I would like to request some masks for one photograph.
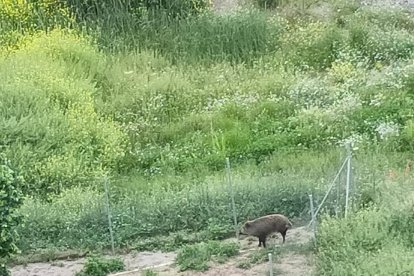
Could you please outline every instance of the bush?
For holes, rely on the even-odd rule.
[[[144,43],[142,47],[156,50],[160,53],[167,57],[174,63],[182,61],[192,64],[219,62],[242,63],[252,64],[253,59],[264,55],[270,50],[274,50],[278,45],[280,33],[282,29],[281,22],[277,20],[270,24],[264,15],[255,11],[242,11],[232,15],[226,15],[220,16],[209,13],[183,21],[176,21],[166,26],[165,25],[155,26],[151,25],[140,32],[143,37],[136,39],[136,43]]]
[[[114,23],[116,21],[112,21],[111,15],[118,14],[121,18],[124,17],[130,20],[134,17],[143,20],[146,13],[157,13],[161,12],[172,18],[180,17],[184,17],[202,12],[207,9],[210,8],[211,4],[209,0],[197,0],[193,1],[177,0],[166,1],[158,0],[152,1],[144,0],[119,2],[110,0],[102,1],[90,0],[86,1],[72,0],[65,0],[66,3],[77,16],[79,20],[95,20],[99,22],[109,20]]]
[[[363,182],[359,185],[366,191],[371,190],[370,204],[354,205],[360,208],[346,218],[328,217],[323,218],[318,231],[317,250],[317,266],[319,275],[365,275],[369,274],[382,275],[399,274],[403,275],[414,268],[412,262],[408,261],[413,257],[412,247],[413,243],[413,209],[411,197],[412,193],[412,181],[403,178],[397,171],[396,176],[372,184],[368,182]],[[369,184],[371,188],[367,189]]]
[[[23,182],[23,178],[17,174],[17,172],[12,169],[9,161],[5,158],[4,154],[0,154],[0,260],[7,258],[12,254],[18,252],[18,249],[16,245],[18,237],[16,229],[22,222],[22,216],[16,212],[22,203],[22,195],[20,191],[20,188]],[[0,265],[0,275],[11,275],[3,262]]]
[[[60,1],[53,0],[31,1],[2,0],[0,3],[0,46],[5,47],[5,46],[14,47],[17,45],[19,40],[26,34],[32,34],[39,30],[50,30],[56,27],[67,27],[74,26],[74,19],[71,15],[69,9]]]
[[[299,24],[292,29],[292,31],[286,32],[282,37],[280,54],[285,56],[284,59],[285,62],[294,66],[305,69],[309,68],[317,70],[329,68],[331,64],[338,56],[339,52],[343,46],[344,36],[338,28],[331,23],[315,22],[310,22],[312,23]]]
[[[269,9],[273,9],[279,6],[281,1],[279,0],[255,0],[255,2],[260,8]]]
[[[25,193],[46,195],[51,192],[58,192],[64,188],[76,184],[93,182],[95,177],[100,177],[103,173],[116,169],[124,154],[125,137],[118,124],[109,118],[102,116],[96,112],[94,96],[98,91],[92,80],[83,79],[86,71],[92,79],[98,68],[102,57],[84,38],[73,33],[55,29],[48,34],[42,33],[27,38],[20,49],[13,51],[0,60],[1,84],[0,103],[2,107],[0,125],[3,130],[0,135],[7,155],[21,171],[30,185],[23,187]],[[84,72],[76,70],[77,66],[82,66]],[[14,108],[12,103],[18,104],[20,108]]]
[[[125,266],[122,260],[118,258],[103,258],[98,256],[94,256],[92,257],[88,257],[84,267],[81,272],[76,273],[76,276],[105,276],[111,273],[123,271],[125,267]]]
[[[347,19],[350,36],[350,43],[351,47],[359,52],[359,54],[367,58],[371,65],[375,65],[379,63],[389,63],[393,61],[401,59],[405,60],[411,58],[414,50],[414,34],[412,30],[414,22],[410,16],[403,11],[398,9],[387,10],[370,7],[361,8]]]
[[[144,247],[172,249],[198,239],[192,239],[186,233],[203,232],[207,239],[221,239],[233,235],[234,227],[227,185],[223,185],[220,172],[210,180],[198,180],[191,177],[162,177],[150,181],[143,179],[139,182],[135,177],[130,183],[114,182],[110,189],[111,209],[115,246],[120,247],[149,240]],[[99,249],[110,248],[110,238],[103,194],[90,189],[72,189],[63,192],[60,196],[51,197],[51,203],[33,199],[28,199],[20,210],[21,214],[27,217],[25,227],[19,229],[22,239],[19,246],[26,252],[36,248],[44,248],[52,245],[56,247],[76,249],[81,248]],[[318,193],[314,185],[319,182],[317,174],[307,173],[300,180],[291,173],[287,173],[292,167],[290,163],[279,164],[286,173],[265,178],[252,176],[248,173],[233,175],[236,208],[238,222],[244,221],[248,217],[257,217],[263,214],[277,211],[292,217],[302,216],[308,209],[307,191],[315,189],[315,198]],[[173,237],[174,242],[164,242],[158,237],[181,231],[185,233]],[[269,171],[275,171],[269,164]],[[119,186],[125,186],[121,191]],[[29,231],[34,228],[38,231]]]
[[[166,28],[173,32],[174,28],[168,28],[168,25],[177,23],[204,13],[208,11],[211,7],[211,0],[171,0],[167,1],[161,0],[112,1],[114,0],[97,1],[95,0],[66,0],[64,1],[76,17],[79,25],[86,26],[85,30],[94,35],[99,39],[101,47],[111,50],[140,49],[146,46],[146,43],[170,34],[162,32]],[[166,43],[172,43],[169,41],[163,41]]]
[[[401,59],[404,60],[408,59],[412,56],[414,48],[414,36],[405,30],[384,30],[383,27],[373,27],[375,26],[361,28],[363,27],[358,25],[350,29],[351,46],[361,53],[365,58],[366,56],[371,64],[375,64],[379,62],[384,62],[388,63],[392,61]]]
[[[218,260],[222,262],[233,256],[238,254],[239,252],[238,244],[231,242],[224,243],[222,242],[209,241],[208,243],[202,243],[193,245],[189,245],[184,247],[179,251],[177,256],[176,261],[179,267],[180,271],[191,270],[205,271],[209,267],[208,263],[213,257]]]
[[[398,236],[395,239],[391,233],[393,222],[390,215],[386,211],[369,208],[357,213],[348,219],[325,219],[321,225],[318,236],[318,260],[317,265],[319,275],[353,275],[358,274],[363,275],[372,273],[376,275],[403,274],[413,269],[412,262],[408,261],[413,257],[413,252],[404,245],[405,241]],[[409,224],[399,225],[404,227],[399,227],[395,224],[399,229],[395,228],[395,232],[406,233],[410,240],[413,234]]]

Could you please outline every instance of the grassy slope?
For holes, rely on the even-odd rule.
[[[375,183],[381,183],[385,170],[391,167],[403,168],[413,146],[412,99],[413,84],[412,53],[414,46],[414,22],[407,14],[346,5],[336,2],[329,21],[308,22],[309,18],[303,15],[303,22],[292,21],[291,13],[281,17],[255,12],[220,17],[209,15],[159,28],[155,37],[153,28],[141,29],[137,38],[131,30],[114,37],[110,44],[106,39],[113,29],[102,32],[96,45],[80,36],[59,31],[33,36],[15,52],[2,52],[0,60],[2,132],[2,148],[27,179],[26,192],[35,195],[65,191],[48,203],[28,198],[20,212],[28,217],[26,226],[19,229],[22,239],[20,245],[25,252],[41,248],[106,248],[109,241],[101,189],[103,173],[111,174],[111,198],[116,244],[140,249],[158,247],[171,249],[186,243],[227,236],[232,222],[224,176],[221,172],[227,155],[236,166],[234,180],[239,221],[273,211],[299,216],[307,216],[307,193],[313,192],[318,201],[341,161],[336,145],[351,137],[360,149],[356,154],[359,190],[364,200],[385,201],[387,196],[377,196]],[[340,220],[321,228],[320,273],[335,267],[347,271],[348,258],[355,258],[355,251],[338,260],[331,242],[349,226]],[[138,42],[149,49],[141,52],[101,53],[98,48],[125,46]],[[377,256],[362,242],[366,237],[361,235],[354,242],[365,252],[358,262]],[[391,224],[381,229],[386,233],[390,228],[401,241],[411,232],[404,224],[400,231]],[[169,238],[159,237],[177,231],[201,232],[197,235],[171,234]],[[401,249],[381,244],[389,253]],[[157,51],[164,56],[153,56]]]

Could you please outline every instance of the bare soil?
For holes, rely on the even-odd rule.
[[[73,276],[82,269],[85,262],[84,258],[76,260],[68,261],[58,261],[50,263],[32,263],[25,265],[21,265],[11,268],[12,276]],[[173,264],[176,254],[174,253],[150,252],[138,252],[136,253],[131,253],[120,257],[123,259],[127,270],[132,270],[144,267],[150,267],[160,265],[160,264],[164,265]]]
[[[218,275],[232,276],[263,275],[268,271],[268,263],[264,263],[256,265],[248,269],[242,269],[237,267],[238,263],[248,258],[249,254],[256,250],[263,250],[256,245],[258,245],[258,239],[250,237],[239,240],[241,247],[241,254],[231,259],[226,264],[211,264],[211,268],[205,272],[197,272],[193,271],[179,272],[174,265],[176,253],[148,252],[143,252],[131,253],[120,257],[124,260],[127,271],[112,275],[125,276],[141,275],[142,271],[149,268],[159,273],[159,275],[181,275],[185,276],[190,275],[205,275],[209,276]],[[81,259],[68,261],[58,261],[50,263],[32,263],[25,265],[14,266],[11,270],[13,276],[73,276],[82,269],[85,259]],[[292,252],[287,253],[279,259],[275,260],[274,268],[283,275],[290,275],[294,276],[311,275],[312,268],[312,264],[307,256]],[[280,235],[276,235],[275,238],[269,238],[267,246],[287,246],[290,244],[304,244],[309,242],[311,238],[311,234],[306,227],[292,228],[287,235],[285,245],[282,245]],[[237,241],[234,237],[229,241]]]
[[[237,267],[239,263],[249,258],[249,255],[255,251],[264,249],[258,247],[258,242],[257,238],[249,237],[238,241],[241,246],[241,253],[224,264],[219,264],[211,263],[208,271],[203,272],[189,271],[181,272],[172,264],[167,264],[163,266],[151,267],[144,267],[140,270],[136,270],[132,271],[113,274],[113,276],[135,276],[142,275],[142,270],[150,268],[154,271],[163,276],[171,275],[174,276],[188,276],[192,275],[197,276],[203,275],[208,276],[245,276],[266,275],[269,269],[268,262],[255,265],[248,269],[244,269]],[[289,252],[278,259],[274,260],[274,271],[280,275],[293,276],[308,276],[312,275],[313,270],[312,260],[306,255],[293,252]],[[289,230],[287,236],[285,245],[282,245],[282,240],[280,235],[276,235],[268,241],[267,246],[284,246],[306,244],[310,242],[312,235],[306,227],[300,227]],[[237,241],[234,237],[227,241]]]
[[[213,0],[213,7],[216,12],[221,13],[226,13],[237,10],[238,6],[239,8],[239,4],[238,0]]]

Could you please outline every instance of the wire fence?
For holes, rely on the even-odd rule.
[[[311,219],[307,227],[311,227],[313,234],[315,245],[317,241],[316,237],[317,231],[317,218],[323,206],[324,208],[327,198],[332,192],[334,187],[336,187],[337,194],[336,195],[335,205],[334,209],[337,216],[339,215],[340,208],[342,205],[340,201],[340,197],[341,187],[342,182],[340,177],[342,173],[346,170],[345,192],[344,213],[344,217],[347,218],[350,207],[350,196],[351,186],[353,185],[352,178],[352,148],[349,142],[346,146],[346,156],[341,166],[330,185],[323,198],[316,210],[315,210],[314,206],[314,202],[312,194],[309,195],[310,205]]]
[[[353,186],[352,175],[352,148],[350,144],[346,144],[346,155],[341,164],[332,181],[329,185],[325,193],[317,194],[318,197],[324,195],[319,204],[315,204],[315,194],[310,193],[308,196],[309,198],[309,206],[311,218],[306,227],[311,229],[313,236],[313,240],[316,246],[317,236],[317,222],[323,208],[323,207],[327,207],[334,211],[335,215],[339,216],[339,214],[343,212],[344,216],[347,217],[349,213],[351,205],[351,189]],[[231,216],[233,221],[235,234],[238,241],[239,231],[239,227],[237,217],[238,212],[235,202],[235,189],[232,177],[231,167],[229,158],[225,158],[225,164],[226,182],[228,197],[230,202],[229,207],[229,216]],[[109,232],[112,251],[114,255],[116,245],[114,241],[114,234],[110,201],[110,192],[109,181],[107,177],[103,178],[104,193],[105,191],[103,200],[107,219],[107,225]],[[269,254],[269,265],[272,266],[272,256]],[[334,200],[328,201],[329,196],[334,196]]]

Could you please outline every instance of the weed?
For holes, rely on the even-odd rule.
[[[158,274],[158,273],[152,270],[148,269],[144,270],[141,274],[143,276],[157,276]]]
[[[251,264],[259,264],[268,261],[268,254],[271,253],[272,253],[273,259],[273,261],[277,261],[275,260],[283,253],[283,249],[282,249],[279,247],[272,247],[274,248],[270,248],[258,250],[250,254],[249,259]]]
[[[238,244],[230,242],[224,242],[208,241],[210,242],[186,246],[181,249],[178,254],[176,261],[181,271],[189,270],[206,271],[209,267],[209,261],[214,260],[221,262],[225,262],[229,258],[233,256],[238,254],[239,251]]]
[[[251,268],[252,264],[250,261],[251,260],[245,260],[238,262],[236,265],[237,268],[246,269],[247,269]]]
[[[271,13],[253,9],[223,16],[208,11],[208,1],[149,1],[101,1],[5,1],[0,2],[0,149],[26,181],[18,185],[27,197],[18,212],[25,217],[25,225],[16,226],[21,239],[15,243],[24,252],[43,252],[42,259],[55,259],[58,249],[94,249],[103,251],[111,246],[101,178],[107,174],[111,181],[109,190],[115,247],[171,250],[182,248],[180,258],[182,269],[207,269],[209,260],[224,262],[234,252],[205,241],[212,239],[224,239],[234,233],[229,192],[223,180],[224,157],[231,158],[237,222],[273,212],[283,213],[290,217],[308,218],[308,193],[312,194],[319,203],[342,158],[339,148],[346,142],[352,142],[355,150],[356,207],[382,206],[379,210],[367,208],[346,220],[326,219],[321,223],[321,242],[317,249],[319,271],[343,275],[373,270],[388,259],[401,258],[387,267],[389,274],[411,269],[409,246],[413,244],[411,208],[401,204],[402,198],[385,196],[396,192],[402,184],[385,185],[384,171],[404,165],[413,148],[414,126],[412,113],[414,84],[413,79],[414,25],[412,16],[404,11],[360,6],[356,1],[335,0],[310,11],[287,10],[295,4],[290,1],[260,1],[283,8]],[[336,198],[330,196],[325,203],[330,207],[320,212],[332,213]],[[264,252],[252,257],[252,263],[264,261],[266,256]],[[290,249],[306,253],[309,249],[304,246]],[[317,8],[326,8],[321,21]],[[393,204],[401,206],[399,211],[391,208]],[[313,6],[313,0],[301,2]]]
[[[118,258],[105,258],[97,256],[91,256],[93,257],[88,257],[86,262],[82,271],[76,274],[76,276],[105,276],[109,274],[109,273],[118,272],[124,270],[124,264],[122,260]]]
[[[410,245],[413,234],[411,221],[412,217],[412,204],[410,199],[406,199],[405,195],[412,193],[411,184],[401,182],[395,191],[384,185],[381,189],[387,189],[387,193],[381,194],[381,197],[368,207],[360,210],[345,219],[325,217],[318,232],[317,260],[318,274],[323,275],[350,275],[354,273],[365,274],[372,273],[376,275],[403,274],[413,269],[412,263],[407,260],[413,256]],[[398,192],[404,189],[404,193]],[[399,260],[394,262],[394,258]]]

